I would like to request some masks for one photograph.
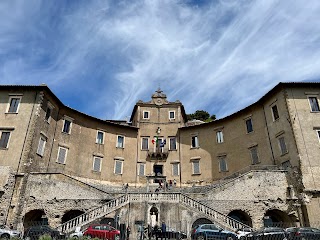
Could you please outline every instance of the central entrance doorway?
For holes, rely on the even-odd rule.
[[[163,176],[163,165],[154,165],[153,167],[153,171],[156,177],[157,176]],[[158,182],[162,180],[154,179],[155,184],[156,183],[160,183]]]

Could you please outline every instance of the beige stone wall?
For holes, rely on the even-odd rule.
[[[22,88],[15,88],[15,90],[0,90],[0,131],[11,131],[11,135],[9,140],[9,144],[7,149],[0,149],[0,165],[5,166],[11,166],[16,172],[18,168],[22,158],[23,158],[23,149],[26,145],[27,138],[27,134],[29,133],[30,122],[36,101],[36,92],[27,91]],[[8,113],[9,103],[9,99],[14,96],[21,97],[21,101],[19,105],[18,113]]]
[[[320,88],[293,88],[287,89],[288,99],[288,103],[292,125],[294,130],[295,137],[297,144],[299,152],[298,159],[300,158],[303,186],[308,190],[320,190],[320,165],[319,161],[320,149],[319,138],[317,134],[317,130],[320,130],[320,112],[311,112],[309,103],[308,96],[315,96],[319,99]]]
[[[258,152],[259,162],[257,165],[273,165],[264,116],[263,109],[258,106],[253,106],[239,113],[226,118],[209,123],[181,129],[180,134],[180,143],[182,159],[182,182],[187,183],[193,182],[198,183],[202,182],[206,183],[223,178],[236,172],[244,169],[253,164],[250,151],[250,147],[256,147]],[[200,156],[200,161],[201,175],[192,175],[192,160]],[[228,171],[222,173],[219,168],[219,156],[225,156]],[[198,135],[200,148],[191,148],[191,136]],[[247,134],[246,121],[248,118],[252,118],[253,132]],[[222,131],[224,140],[222,143],[218,143],[216,139],[217,131]]]
[[[0,222],[1,226],[6,224],[6,219],[10,206],[10,204],[15,182],[15,177],[14,172],[13,172],[11,167],[5,166],[1,166],[0,169]]]

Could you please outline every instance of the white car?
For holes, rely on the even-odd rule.
[[[69,236],[69,238],[75,238],[73,239],[78,238],[79,238],[83,236],[83,230],[82,232],[80,227],[77,227],[74,233],[71,233]]]
[[[241,228],[243,229],[238,229],[236,232],[237,235],[239,240],[244,240],[246,235],[254,231],[253,230],[252,228]]]
[[[0,238],[5,239],[16,238],[20,238],[21,236],[21,232],[16,230],[10,229],[8,226],[2,225],[0,227]]]

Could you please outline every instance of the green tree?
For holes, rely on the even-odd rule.
[[[216,118],[216,116],[215,115],[211,115],[210,117],[210,115],[207,111],[201,110],[196,110],[195,112],[191,114],[187,114],[187,119],[190,120],[196,119],[199,120],[203,121],[208,122],[214,121]]]

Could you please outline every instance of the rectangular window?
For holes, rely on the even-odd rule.
[[[101,172],[101,167],[102,159],[103,158],[99,157],[94,156],[93,161],[93,171],[100,172]]]
[[[272,108],[272,111],[273,121],[277,121],[275,120],[279,119],[279,115],[277,105],[273,105],[275,106],[272,106],[271,110]]]
[[[143,119],[149,119],[150,117],[150,112],[148,111],[143,111]]]
[[[71,126],[72,122],[70,120],[64,119],[64,122],[62,132],[65,133],[70,134],[71,132]]]
[[[280,150],[281,151],[281,155],[283,155],[287,153],[288,152],[284,137],[280,137],[278,138]]]
[[[21,97],[10,97],[9,100],[9,107],[7,112],[10,113],[18,113],[20,101],[21,101]]]
[[[139,176],[145,176],[145,163],[140,163],[139,166],[139,171],[138,172]]]
[[[179,176],[179,163],[173,163],[172,166],[172,176]]]
[[[311,110],[313,112],[318,112],[320,111],[318,102],[317,97],[309,97],[309,101]]]
[[[117,143],[116,147],[119,148],[124,148],[124,136],[118,135],[117,138]]]
[[[116,174],[121,175],[123,171],[123,160],[115,159],[114,172]]]
[[[51,109],[48,105],[46,112],[45,119],[48,123],[49,122],[51,117],[52,107]]]
[[[252,119],[250,118],[251,119],[247,119],[246,122],[247,133],[249,133],[253,132],[253,130]]]
[[[253,147],[249,149],[250,151],[251,158],[252,160],[252,164],[258,164],[259,162],[258,151],[257,147]]]
[[[169,119],[175,119],[175,111],[169,111]]]
[[[192,170],[193,174],[200,174],[200,160],[193,160],[192,163]]]
[[[223,143],[224,141],[223,132],[221,131],[217,131],[216,133],[216,137],[217,143]]]
[[[226,160],[224,156],[223,157],[219,157],[219,168],[220,172],[224,172],[228,171]]]
[[[191,138],[192,142],[191,147],[194,148],[198,148],[199,146],[198,136],[192,136],[192,140]]]
[[[58,154],[57,158],[57,162],[63,164],[65,164],[67,156],[68,149],[64,147],[59,146]]]
[[[46,137],[45,139],[42,135],[39,140],[39,142],[37,150],[37,154],[40,154],[38,155],[43,156],[44,154],[45,147],[46,143]]]
[[[170,140],[169,145],[169,150],[177,150],[176,139],[176,137],[170,137],[169,140]]]
[[[96,143],[100,144],[104,144],[104,132],[100,131],[97,131],[96,142]]]
[[[320,130],[316,130],[319,141],[320,143]]]
[[[144,150],[148,150],[149,148],[149,138],[145,137],[143,137],[141,141],[142,141],[141,144],[141,149]]]
[[[0,141],[0,148],[4,149],[5,147],[5,149],[8,148],[9,140],[11,132],[8,132],[2,131]]]

